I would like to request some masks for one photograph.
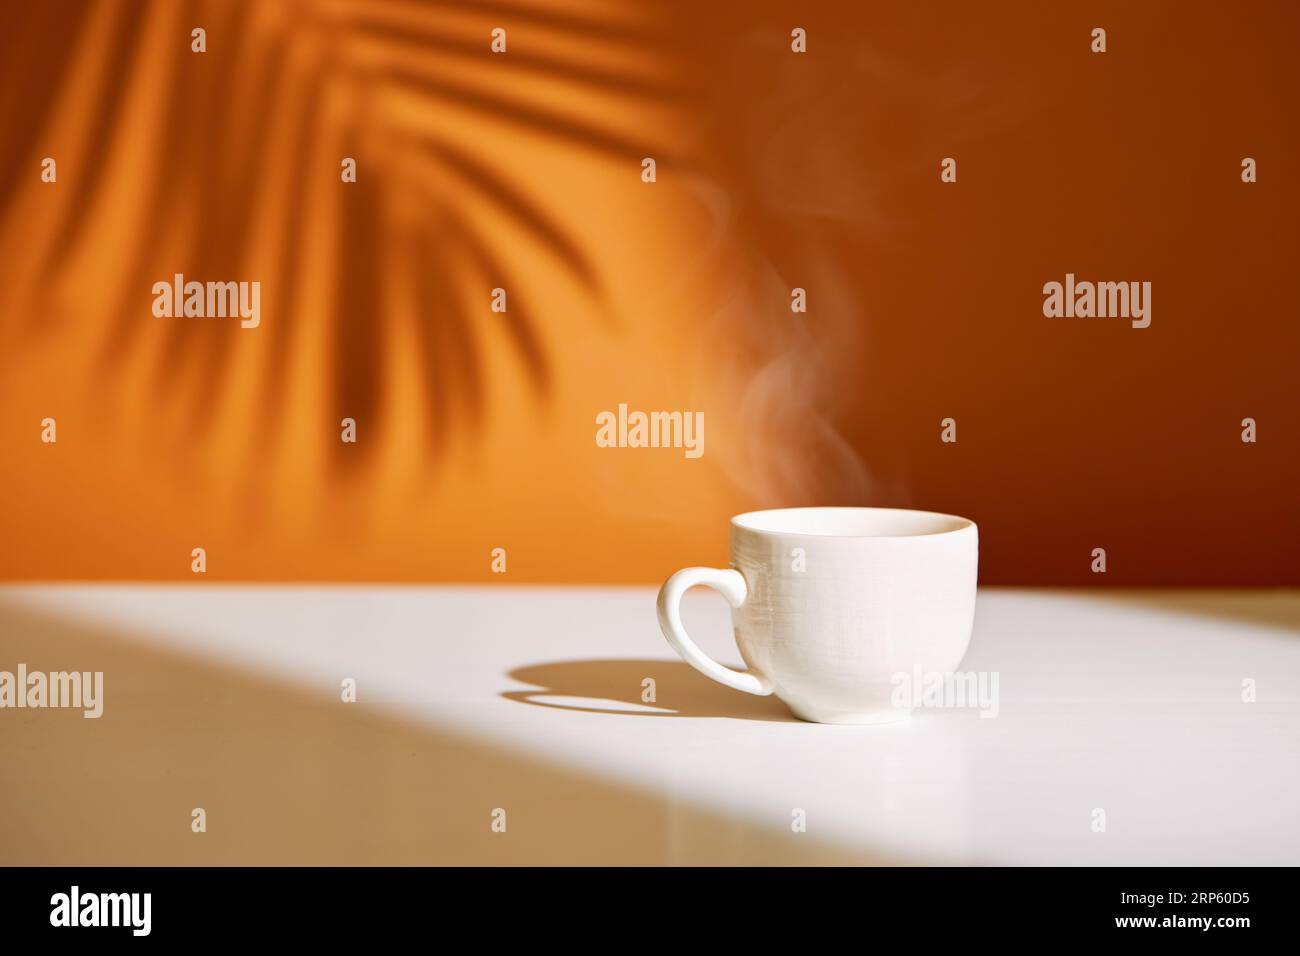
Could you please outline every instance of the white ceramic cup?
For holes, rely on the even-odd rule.
[[[797,717],[813,722],[848,724],[885,723],[909,716],[910,706],[895,706],[893,692],[902,674],[954,672],[968,647],[972,629],[977,581],[978,533],[974,522],[951,515],[900,509],[819,507],[757,511],[735,516],[731,522],[731,569],[692,567],[675,572],[664,584],[658,596],[658,616],[665,638],[683,659],[705,675],[735,689],[757,695],[776,694]],[[748,671],[727,668],[704,654],[683,629],[679,602],[687,588],[703,584],[717,589],[731,602],[735,640]]]

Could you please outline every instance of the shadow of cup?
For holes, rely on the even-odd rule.
[[[584,713],[648,717],[719,717],[758,720],[794,721],[793,717],[777,698],[755,696],[734,690],[711,681],[683,662],[664,659],[596,659],[548,662],[527,665],[508,672],[509,677],[534,688],[502,692],[501,696],[520,703]]]

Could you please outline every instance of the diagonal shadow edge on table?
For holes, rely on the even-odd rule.
[[[104,670],[105,714],[96,721],[69,710],[11,710],[0,712],[0,766],[7,768],[0,792],[0,864],[19,865],[676,864],[868,864],[901,861],[764,826],[683,800],[526,756],[444,729],[398,718],[366,704],[364,683],[356,704],[141,643],[119,632],[0,601],[0,669]],[[507,832],[491,833],[491,812],[499,806],[507,810]],[[191,832],[191,809],[206,810],[207,832]]]

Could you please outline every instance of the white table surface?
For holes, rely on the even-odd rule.
[[[970,711],[919,710],[908,722],[880,727],[821,726],[795,721],[776,700],[752,698],[711,683],[676,660],[657,630],[653,588],[182,586],[50,586],[0,587],[0,669],[105,667],[105,714],[99,723],[30,712],[0,712],[0,765],[11,768],[0,799],[0,834],[12,862],[648,862],[652,863],[829,862],[1119,864],[1298,864],[1300,854],[1300,592],[980,590],[974,639],[961,669],[999,674],[999,713],[991,720]],[[724,600],[703,591],[687,596],[686,624],[706,652],[738,665]],[[66,812],[88,786],[110,807],[99,816]],[[213,825],[203,837],[188,833],[189,807],[207,801]],[[656,705],[639,703],[645,676],[659,683]],[[490,812],[507,809],[507,834],[490,834]],[[344,677],[357,680],[357,704],[338,699]],[[175,812],[178,835],[148,836]],[[793,809],[806,812],[807,833],[791,833]],[[252,681],[233,704],[213,688],[239,687]],[[361,737],[336,722],[372,720]],[[1256,681],[1257,701],[1242,702],[1244,679]],[[1106,811],[1106,832],[1092,831],[1095,808]],[[26,760],[46,771],[15,775]]]

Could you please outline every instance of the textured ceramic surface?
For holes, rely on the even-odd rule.
[[[732,519],[731,569],[687,568],[672,575],[660,591],[658,609],[662,633],[683,658],[707,676],[744,692],[763,695],[774,693],[801,719],[827,723],[880,723],[905,718],[911,710],[893,701],[897,675],[952,672],[959,666],[970,640],[974,614],[979,538],[974,522],[954,516],[896,509],[807,508],[752,512]],[[702,653],[682,628],[679,609],[681,594],[698,583],[716,588],[731,602],[736,643],[749,671],[743,672],[724,667]]]

